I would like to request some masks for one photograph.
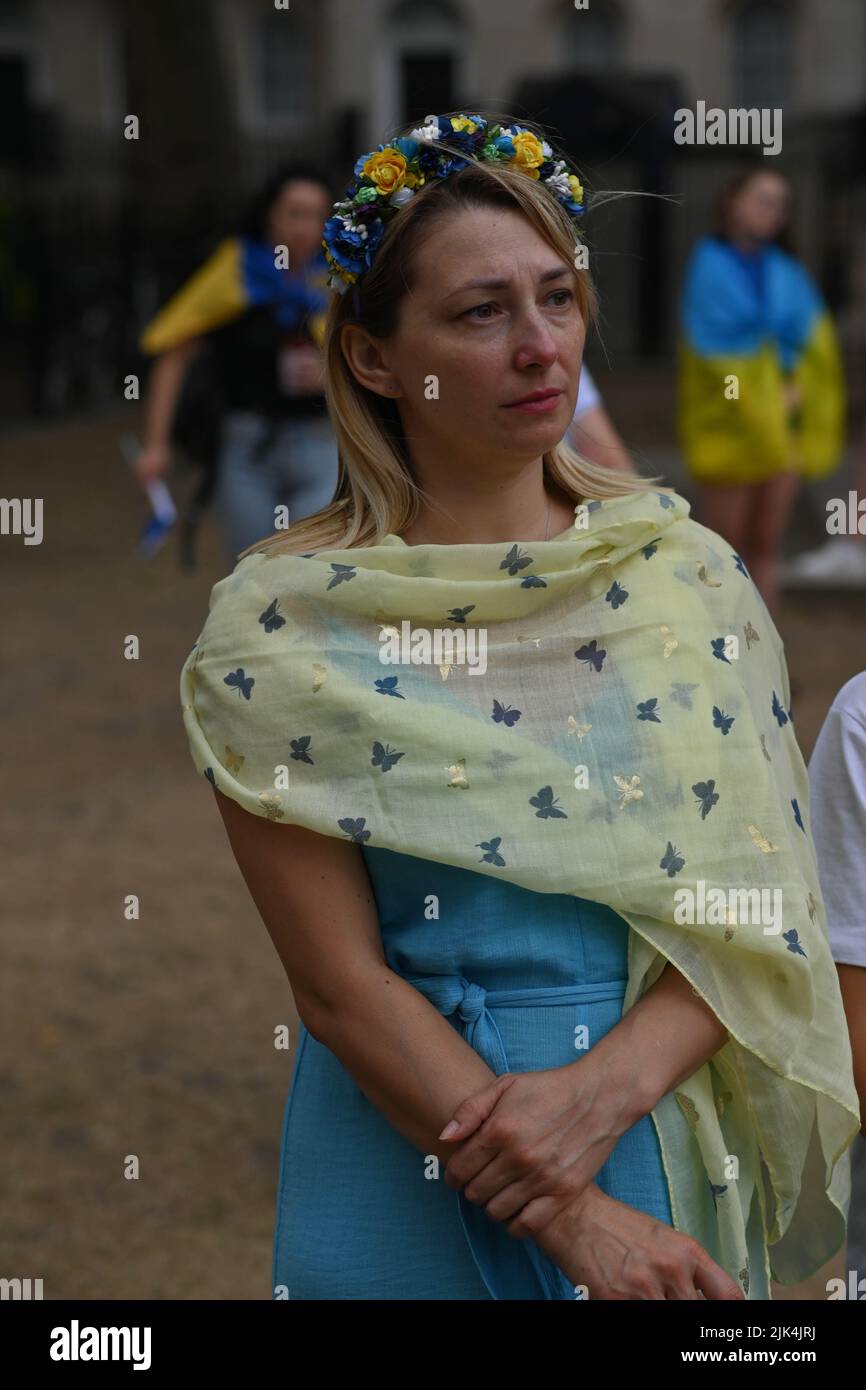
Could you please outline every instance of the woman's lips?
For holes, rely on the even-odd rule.
[[[561,390],[539,399],[524,401],[509,405],[505,408],[528,413],[545,413],[555,409],[558,405],[563,394]]]

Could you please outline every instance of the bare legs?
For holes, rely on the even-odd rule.
[[[718,532],[742,558],[771,612],[777,611],[779,600],[778,570],[782,538],[790,517],[799,487],[799,477],[791,472],[777,475],[760,484],[726,485],[706,485],[702,492],[702,519],[709,528]]]

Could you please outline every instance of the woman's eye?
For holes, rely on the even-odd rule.
[[[566,298],[566,303],[574,298],[573,291],[566,289],[561,289],[553,292],[551,298],[555,295],[564,295]]]
[[[467,315],[474,315],[478,310],[491,309],[495,306],[490,302],[485,303],[474,306],[467,311]]]

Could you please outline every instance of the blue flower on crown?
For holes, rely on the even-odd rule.
[[[360,275],[371,266],[373,254],[384,234],[384,227],[380,220],[355,227],[339,216],[333,216],[325,222],[323,239],[330,255],[339,266],[353,274]]]

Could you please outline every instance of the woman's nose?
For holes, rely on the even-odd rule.
[[[535,363],[548,364],[555,360],[558,352],[557,341],[543,315],[536,309],[522,316],[517,326],[516,332],[517,342],[516,357],[517,365],[524,367]]]

